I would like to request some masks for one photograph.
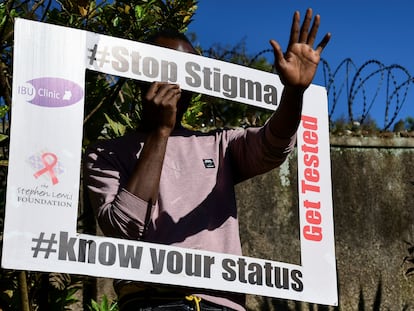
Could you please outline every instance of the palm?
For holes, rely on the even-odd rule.
[[[278,72],[284,84],[297,87],[306,88],[311,83],[316,72],[317,67],[320,60],[320,54],[306,44],[297,43],[292,45],[286,53],[282,61],[277,61],[275,65]]]
[[[289,44],[286,52],[283,53],[280,46],[276,41],[272,40],[270,42],[274,50],[275,60],[275,66],[282,82],[285,86],[289,86],[297,88],[306,89],[311,83],[316,72],[317,67],[320,60],[320,54],[330,39],[330,33],[326,34],[314,50],[313,47],[319,26],[320,20],[319,15],[316,15],[311,28],[310,26],[312,18],[312,10],[308,9],[302,26],[300,28],[299,21],[300,17],[298,12],[295,12],[291,30]]]

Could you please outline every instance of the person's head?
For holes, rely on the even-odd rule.
[[[198,54],[191,42],[186,35],[174,29],[163,29],[148,37],[148,38],[145,42],[149,44],[172,49],[183,52],[194,54]],[[180,99],[178,103],[177,122],[180,122],[183,115],[187,109],[191,102],[192,97],[194,93],[187,91],[182,91]],[[148,89],[150,84],[146,83],[141,83],[141,90],[144,94]]]
[[[188,53],[198,54],[191,42],[186,35],[182,33],[175,29],[166,28],[159,31],[155,33],[148,37],[146,41],[147,43],[176,50]]]

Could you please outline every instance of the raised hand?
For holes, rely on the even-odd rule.
[[[146,92],[143,99],[143,107],[146,111],[146,122],[148,127],[152,129],[158,128],[164,130],[171,131],[175,128],[177,110],[178,108],[178,102],[181,96],[181,88],[176,84],[171,84],[163,82],[153,82]]]
[[[283,84],[287,86],[304,90],[310,85],[315,75],[322,51],[326,46],[331,38],[331,34],[327,33],[320,42],[315,49],[313,48],[320,23],[320,16],[316,14],[311,29],[310,27],[312,19],[312,9],[308,9],[301,28],[300,25],[300,15],[298,11],[294,13],[289,42],[286,52],[284,54],[279,44],[274,40],[269,41],[274,50],[275,60],[275,67]]]

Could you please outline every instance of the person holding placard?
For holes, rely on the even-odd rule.
[[[191,94],[180,89],[179,85],[160,82],[149,83],[143,87],[143,120],[139,129],[118,139],[103,141],[89,148],[86,153],[84,178],[90,199],[103,233],[108,236],[237,255],[241,255],[241,248],[234,188],[235,184],[280,166],[294,147],[297,129],[300,121],[304,93],[314,78],[322,51],[330,41],[330,33],[326,34],[318,45],[314,47],[320,21],[319,14],[313,18],[312,10],[308,9],[301,26],[299,12],[294,13],[289,43],[285,54],[275,40],[270,41],[275,57],[275,67],[284,87],[279,107],[263,127],[243,129],[217,130],[207,134],[189,131],[181,126],[181,119],[191,100]],[[190,288],[124,281],[115,281],[121,311],[138,310],[245,310],[245,296],[240,294]],[[189,41],[183,34],[162,32],[152,38],[153,44],[189,53],[197,53]]]

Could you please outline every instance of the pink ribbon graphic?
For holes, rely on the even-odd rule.
[[[42,175],[48,172],[51,178],[53,186],[54,185],[58,183],[58,179],[56,176],[53,168],[57,163],[57,157],[55,154],[51,153],[43,153],[41,157],[44,165],[44,168],[43,168],[34,174],[34,177],[37,178]]]

